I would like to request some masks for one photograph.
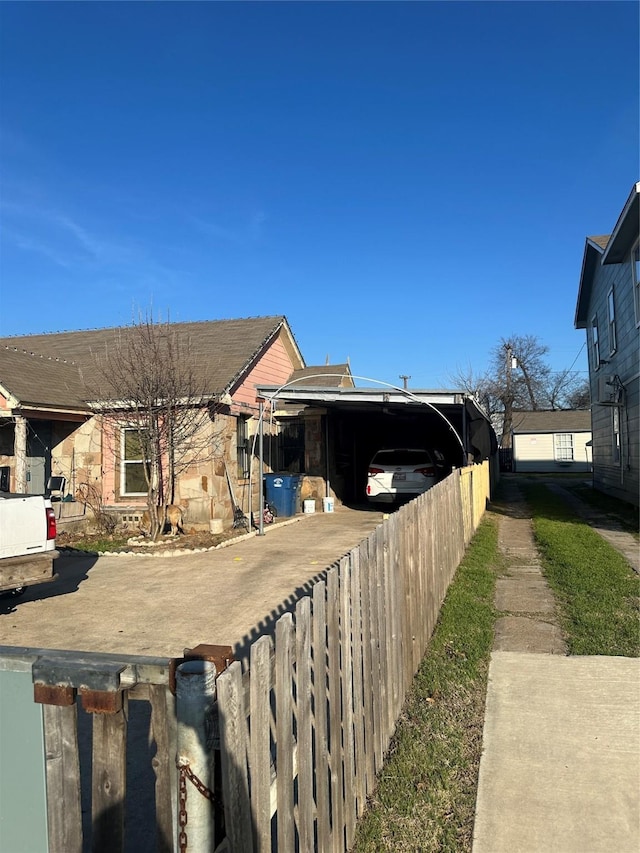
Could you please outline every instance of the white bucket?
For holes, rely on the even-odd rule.
[[[303,501],[303,512],[308,514],[315,513],[315,500],[308,499]]]
[[[223,520],[218,518],[213,518],[215,519],[210,519],[209,525],[211,534],[219,534],[223,532]]]
[[[330,513],[334,512],[334,497],[325,497],[321,500],[323,500],[323,512]]]

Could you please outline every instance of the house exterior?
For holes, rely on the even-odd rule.
[[[570,473],[591,471],[591,415],[589,410],[576,410],[566,411],[517,411],[513,413],[512,439],[513,461],[513,471],[519,473]]]
[[[610,234],[586,238],[575,317],[575,328],[586,330],[592,405],[591,410],[593,442],[593,484],[596,489],[637,506],[639,502],[640,434],[639,414],[640,404],[640,224],[640,182],[635,184]]]
[[[13,492],[44,493],[51,477],[63,477],[66,501],[58,509],[68,517],[78,503],[113,512],[132,522],[144,508],[146,500],[143,466],[128,424],[126,403],[122,403],[122,421],[105,419],[99,360],[127,342],[136,331],[136,325],[117,329],[101,329],[0,339],[0,466],[9,466]],[[187,522],[206,523],[212,518],[233,519],[233,499],[246,512],[255,506],[259,488],[255,449],[259,410],[255,387],[261,383],[283,385],[293,372],[306,366],[285,316],[243,319],[167,324],[194,367],[201,392],[193,409],[207,409],[198,443],[210,451],[192,458],[176,480],[171,500],[185,508]],[[264,418],[267,442],[277,433],[277,425]]]

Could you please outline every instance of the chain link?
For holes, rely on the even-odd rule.
[[[187,806],[187,791],[186,778],[190,781],[199,792],[203,796],[211,802],[222,807],[222,801],[221,797],[207,787],[193,772],[187,763],[182,763],[178,760],[176,763],[179,771],[179,813],[178,817],[180,830],[178,839],[180,848],[180,853],[186,853],[187,849],[188,839],[186,829],[188,819]]]
[[[178,765],[179,773],[179,824],[180,830],[178,839],[180,848],[180,853],[186,853],[188,840],[187,836],[186,827],[188,818],[187,811],[187,797],[186,774],[186,765]]]

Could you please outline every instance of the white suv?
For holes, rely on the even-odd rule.
[[[391,503],[405,497],[409,498],[417,496],[432,487],[439,480],[436,457],[432,452],[426,449],[396,448],[379,450],[373,457],[368,467],[366,494],[369,501]]]

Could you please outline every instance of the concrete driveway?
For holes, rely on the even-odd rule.
[[[57,581],[29,588],[21,599],[0,598],[0,645],[173,657],[181,656],[185,649],[204,643],[232,645],[238,657],[246,653],[248,643],[262,634],[271,632],[278,617],[306,594],[327,569],[361,541],[382,521],[382,513],[365,508],[355,509],[339,506],[333,513],[318,513],[298,516],[290,522],[265,528],[265,536],[252,535],[218,550],[167,557],[131,556],[62,556],[56,561]]]

